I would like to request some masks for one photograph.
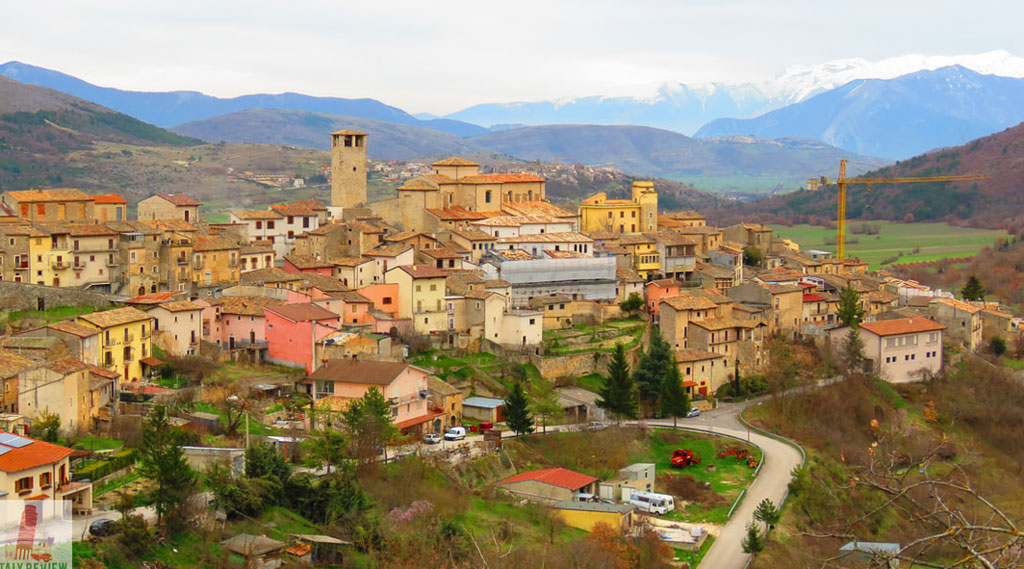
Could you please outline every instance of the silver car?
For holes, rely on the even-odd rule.
[[[439,444],[441,441],[441,436],[435,433],[429,433],[424,435],[422,440],[426,444]]]

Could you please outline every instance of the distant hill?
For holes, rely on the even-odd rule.
[[[815,141],[794,139],[766,140],[747,137],[736,137],[725,139],[694,139],[674,132],[646,127],[579,125],[550,125],[500,131],[468,139],[491,150],[530,160],[578,162],[595,166],[609,166],[631,173],[685,179],[689,176],[773,175],[787,179],[800,180],[830,172],[841,158],[850,158],[870,166],[882,166],[888,161],[854,155]]]
[[[983,174],[991,178],[983,181],[873,185],[869,194],[861,184],[848,186],[848,219],[882,219],[899,221],[909,214],[917,221],[952,221],[978,227],[1010,229],[1014,234],[1024,227],[1024,133],[1024,123],[998,133],[975,140],[966,144],[921,155],[866,174],[865,177],[899,177]],[[747,204],[734,204],[710,213],[711,217],[722,223],[743,219],[758,218],[765,221],[800,223],[821,223],[835,218],[836,190],[833,185],[821,190],[793,192]]]
[[[0,74],[24,83],[49,87],[113,109],[158,126],[168,127],[247,109],[262,108],[288,109],[375,119],[447,132],[459,136],[470,136],[488,132],[485,128],[456,120],[442,118],[421,120],[400,109],[370,98],[350,99],[331,97],[317,97],[295,93],[271,94],[255,94],[223,99],[192,91],[152,92],[129,91],[97,86],[67,74],[14,61],[0,65]]]
[[[284,144],[329,150],[332,131],[349,128],[365,131],[370,134],[367,150],[369,157],[377,159],[404,159],[438,153],[453,154],[481,151],[482,147],[454,135],[434,130],[374,119],[278,109],[251,109],[184,124],[171,129],[175,132],[213,142]]]
[[[94,141],[102,141],[136,145],[187,146],[201,144],[200,140],[173,133],[95,104],[51,89],[23,84],[5,77],[0,77],[0,187],[20,189],[39,184],[50,185],[64,183],[66,154],[89,148]]]
[[[930,71],[921,71],[893,79],[861,79],[755,118],[743,119],[716,119],[697,131],[696,137],[714,137],[747,135],[764,138],[799,137],[820,140],[837,147],[867,155],[902,159],[940,147],[960,144],[1024,121],[1024,79],[984,75],[960,66],[950,66]]]

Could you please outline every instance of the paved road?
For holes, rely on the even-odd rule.
[[[737,404],[722,404],[715,411],[707,412],[697,418],[680,420],[679,428],[708,431],[749,441],[763,449],[763,464],[758,476],[750,486],[742,501],[727,523],[722,528],[718,537],[700,564],[700,569],[744,569],[750,556],[743,553],[741,543],[745,536],[745,526],[749,522],[758,503],[767,497],[779,506],[785,497],[793,469],[801,464],[802,457],[800,452],[787,444],[748,430],[738,419],[739,414],[749,403]],[[649,421],[648,425],[671,426],[672,421]]]

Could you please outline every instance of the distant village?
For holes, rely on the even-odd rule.
[[[271,363],[296,370],[298,381],[253,387],[265,391],[293,390],[338,411],[376,385],[391,404],[393,424],[405,435],[439,433],[472,417],[496,420],[495,403],[504,395],[446,382],[406,360],[413,353],[427,349],[494,354],[506,360],[534,364],[546,380],[594,369],[596,358],[550,357],[550,336],[558,331],[640,315],[643,327],[657,326],[676,357],[685,389],[693,401],[708,400],[735,376],[763,372],[770,338],[836,345],[847,335],[837,316],[839,292],[850,286],[858,292],[866,317],[859,327],[867,367],[887,382],[913,381],[940,372],[944,345],[977,352],[994,335],[1014,341],[1022,323],[994,302],[972,302],[870,269],[858,259],[837,259],[831,251],[803,250],[758,223],[712,228],[698,211],[660,211],[656,184],[637,181],[623,200],[596,193],[574,207],[556,206],[546,199],[546,177],[518,172],[481,173],[480,164],[454,156],[429,164],[375,165],[377,172],[401,182],[394,199],[367,203],[367,133],[345,130],[332,133],[331,204],[300,200],[257,210],[232,210],[227,224],[203,221],[199,201],[186,194],[157,194],[138,202],[135,219],[129,219],[127,201],[117,195],[91,195],[72,188],[7,191],[0,196],[0,307],[7,311],[49,311],[63,307],[98,306],[99,310],[33,326],[9,321],[0,342],[4,430],[25,435],[26,426],[50,413],[58,413],[67,432],[109,434],[127,409],[123,394],[162,398],[174,389],[155,383],[166,358],[205,357],[217,362]],[[17,449],[34,468],[59,470],[58,480],[31,490],[42,496],[72,500],[80,510],[91,510],[91,482],[72,482],[70,451],[53,453],[39,441]],[[13,452],[0,456],[0,491],[24,495],[24,476],[3,466]],[[596,418],[595,395],[578,390],[564,394],[565,406]],[[299,184],[293,179],[244,173],[241,178],[286,188]]]

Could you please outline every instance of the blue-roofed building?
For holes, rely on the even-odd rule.
[[[505,401],[501,399],[486,397],[474,396],[463,400],[462,407],[463,417],[483,421],[488,421],[496,423],[504,421],[503,412]]]

